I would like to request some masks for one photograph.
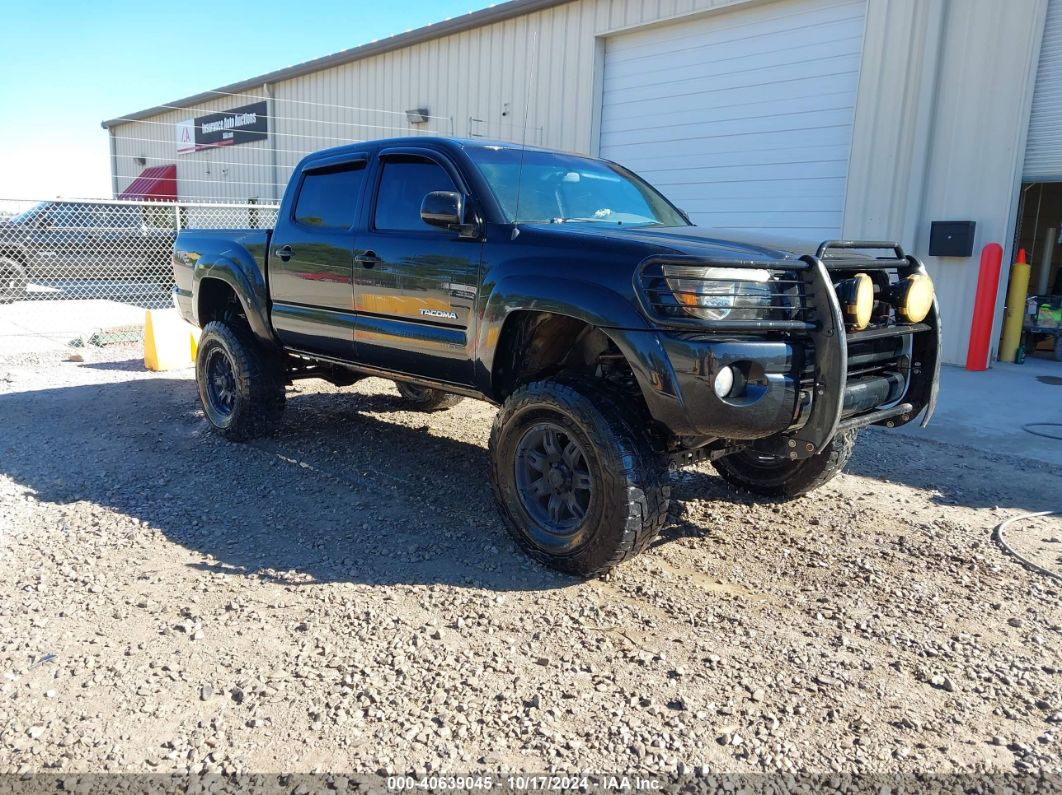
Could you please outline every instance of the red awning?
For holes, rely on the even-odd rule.
[[[177,197],[176,165],[161,165],[147,168],[123,191],[119,194],[118,199],[140,200],[144,199],[176,201]]]

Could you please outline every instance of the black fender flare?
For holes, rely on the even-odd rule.
[[[223,282],[232,289],[243,309],[253,334],[260,342],[276,348],[280,347],[279,341],[274,334],[269,319],[269,301],[267,285],[256,262],[243,263],[237,252],[234,258],[230,249],[207,261],[201,258],[196,262],[193,272],[193,315],[197,325],[203,325],[199,316],[200,288],[204,280],[213,279]]]
[[[495,354],[509,316],[518,311],[545,312],[571,317],[598,329],[610,339],[624,355],[632,369],[653,416],[672,416],[680,406],[676,377],[658,336],[659,330],[649,324],[632,300],[599,284],[573,279],[544,279],[540,276],[523,275],[504,278],[494,286],[484,306],[477,333],[480,391],[495,396],[492,380]]]

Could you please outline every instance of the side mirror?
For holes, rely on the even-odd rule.
[[[466,208],[464,195],[458,192],[446,191],[435,191],[426,195],[422,203],[421,210],[421,217],[423,222],[429,225],[453,231],[457,231],[460,238],[475,239],[479,236],[480,229],[477,223],[465,223]]]
[[[432,226],[449,230],[461,225],[463,221],[464,211],[464,198],[460,193],[449,191],[435,191],[427,194],[422,202],[420,214],[424,223]]]

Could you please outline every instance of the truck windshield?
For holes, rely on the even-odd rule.
[[[41,213],[48,205],[45,201],[34,205],[26,210],[13,216],[9,221],[14,224],[24,224],[32,221],[34,217]]]
[[[552,223],[577,222],[640,226],[688,226],[689,222],[654,188],[630,172],[614,164],[589,158],[537,150],[525,150],[521,168],[521,152],[518,148],[483,146],[470,148],[466,151],[491,187],[508,221],[514,223]]]

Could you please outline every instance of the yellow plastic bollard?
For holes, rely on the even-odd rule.
[[[144,362],[147,369],[155,371],[161,371],[191,367],[194,363],[198,339],[194,329],[178,316],[174,310],[148,310],[145,315],[144,332]]]
[[[1020,248],[1016,262],[1012,265],[1003,324],[1003,332],[999,352],[999,360],[1003,362],[1013,362],[1021,339],[1027,295],[1031,272],[1031,268],[1025,261],[1025,250]]]

